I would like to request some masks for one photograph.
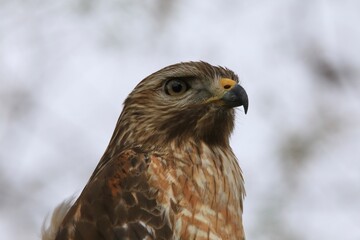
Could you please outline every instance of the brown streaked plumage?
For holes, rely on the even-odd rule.
[[[243,105],[246,113],[248,105],[247,93],[238,83],[238,77],[231,71],[225,68],[213,66],[204,62],[187,62],[169,66],[149,76],[139,83],[125,101],[123,109],[108,147],[86,186],[74,204],[67,202],[59,206],[53,215],[51,226],[43,232],[43,240],[85,240],[146,239],[244,239],[242,219],[244,188],[241,170],[229,144],[229,138],[234,126],[234,107]]]

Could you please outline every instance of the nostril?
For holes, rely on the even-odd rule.
[[[223,89],[228,91],[229,90],[233,88],[237,83],[236,81],[228,78],[221,78],[220,80],[220,84]]]

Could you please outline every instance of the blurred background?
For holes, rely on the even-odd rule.
[[[217,65],[225,66],[237,72],[250,99],[248,116],[238,109],[235,130],[231,142],[245,176],[247,195],[245,202],[244,223],[248,239],[262,240],[333,239],[351,240],[360,239],[360,29],[360,0],[320,0],[308,1],[292,0],[254,1],[216,0],[212,1],[124,0],[64,0],[60,1],[20,0],[0,0],[0,232],[3,239],[40,239],[40,229],[45,217],[62,201],[81,192],[107,145],[122,107],[124,99],[140,80],[162,67],[182,61],[201,60]]]

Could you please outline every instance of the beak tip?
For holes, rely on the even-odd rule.
[[[248,104],[244,105],[246,104],[243,105],[245,114],[247,114],[248,110]]]
[[[247,114],[249,105],[248,97],[245,91],[244,90],[245,93],[243,97],[243,106],[245,114]]]

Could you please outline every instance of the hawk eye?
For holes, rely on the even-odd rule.
[[[165,86],[165,92],[169,95],[174,96],[178,96],[186,92],[189,88],[189,87],[184,81],[180,80],[175,80],[175,79],[167,82]]]

